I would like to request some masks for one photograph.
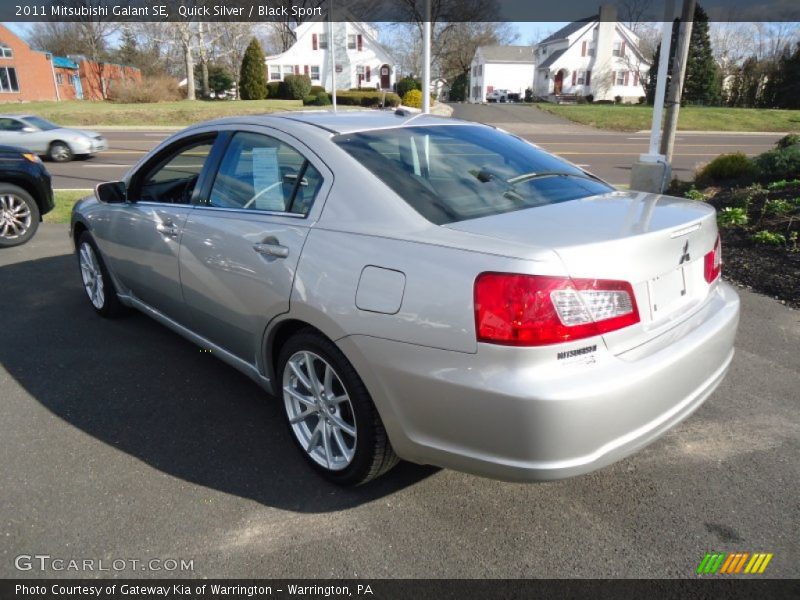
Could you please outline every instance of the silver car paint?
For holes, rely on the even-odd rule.
[[[272,391],[274,378],[272,338],[284,323],[301,321],[317,328],[340,346],[369,389],[399,457],[512,480],[549,479],[581,473],[616,460],[649,442],[690,413],[716,388],[729,364],[738,317],[738,298],[726,283],[695,287],[679,308],[660,321],[648,314],[648,282],[676,267],[682,245],[690,240],[695,276],[717,235],[713,211],[703,204],[660,196],[618,193],[443,226],[433,226],[330,140],[332,132],[402,126],[410,119],[382,112],[233,118],[193,127],[162,143],[159,149],[187,135],[224,129],[261,131],[288,141],[324,172],[326,183],[307,218],[190,207],[182,227],[179,253],[169,240],[163,253],[141,243],[148,235],[131,231],[121,236],[117,223],[131,218],[154,228],[157,219],[137,215],[173,206],[104,205],[91,198],[76,205],[72,218],[93,231],[125,301],[207,348]],[[514,348],[476,343],[472,293],[475,276],[483,271],[618,278],[633,282],[643,323],[611,334],[552,347]],[[365,290],[376,306],[400,304],[397,311],[360,310],[356,305],[362,273],[371,266],[404,274],[404,285]],[[185,304],[148,303],[126,283],[125,268],[157,275],[149,285],[174,293],[177,270]],[[246,249],[266,236],[286,241],[290,258],[268,261]],[[557,351],[597,347],[577,360],[559,361]],[[458,121],[426,117],[413,124],[452,124]],[[214,237],[211,249],[202,242]]]
[[[45,131],[39,130],[33,132],[11,131],[0,131],[0,144],[18,146],[43,155],[47,153],[52,142],[59,141],[67,143],[74,155],[87,155],[107,150],[108,145],[104,138],[97,132],[65,127],[59,127],[55,129]],[[0,114],[0,118],[14,119],[27,124],[25,120],[26,115],[21,115],[13,114]]]

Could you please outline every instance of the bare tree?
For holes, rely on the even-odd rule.
[[[650,13],[654,0],[621,0],[619,4],[619,12],[620,20],[626,24],[634,33],[638,34],[643,24],[654,19]]]

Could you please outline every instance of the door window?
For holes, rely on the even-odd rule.
[[[292,213],[306,216],[322,183],[322,176],[305,157],[288,145],[270,136],[247,132],[239,132],[232,137],[215,179],[208,203],[214,207]]]
[[[0,118],[0,131],[20,131],[24,128],[24,124],[20,121],[15,119],[9,118]]]
[[[134,184],[129,192],[132,198],[142,201],[176,204],[189,204],[201,172],[213,145],[213,139],[206,138],[188,143],[182,143],[171,149],[151,166],[145,166],[144,171],[136,175]]]

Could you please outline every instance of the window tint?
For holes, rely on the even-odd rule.
[[[39,117],[35,116],[28,116],[24,118],[27,122],[27,123],[34,126],[43,131],[48,131],[60,128],[59,126],[51,122]]]
[[[20,121],[15,119],[7,118],[0,118],[0,131],[21,131],[25,125]]]
[[[442,224],[556,203],[608,192],[614,189],[588,175],[580,169],[513,136],[485,127],[453,125],[425,127],[408,127],[339,135],[333,140],[391,188],[424,217],[437,224]]]
[[[322,176],[303,156],[286,144],[272,137],[248,132],[239,132],[233,136],[216,176],[209,199],[210,205],[217,207],[307,214],[322,183]]]
[[[204,139],[195,141],[177,148],[163,159],[136,177],[136,183],[133,187],[132,193],[142,201],[187,204],[191,202],[192,193],[213,145],[213,140]]]

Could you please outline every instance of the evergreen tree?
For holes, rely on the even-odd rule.
[[[468,85],[468,76],[464,73],[459,73],[454,79],[450,87],[449,100],[452,101],[465,101],[467,97]]]
[[[661,44],[659,43],[654,54],[653,60],[645,86],[646,98],[647,103],[651,105],[654,104],[657,84],[658,68],[660,62],[661,48]],[[665,94],[668,89],[671,78],[670,74],[672,70],[679,29],[679,19],[675,19],[673,23],[670,50],[670,54],[667,71],[667,85],[665,88]]]
[[[795,109],[800,108],[800,43],[798,43],[795,48],[794,52],[790,54],[788,50],[784,53],[772,75],[772,81],[771,92],[773,100],[773,106],[778,108]]]
[[[266,69],[264,59],[264,53],[257,39],[253,38],[246,50],[241,65],[239,86],[239,91],[241,99],[246,100],[251,100],[266,99],[268,92],[267,92]]]
[[[710,105],[719,103],[721,92],[721,78],[712,51],[709,30],[708,16],[702,7],[698,4],[695,9],[693,26],[690,40],[682,98],[682,102],[692,102]]]

